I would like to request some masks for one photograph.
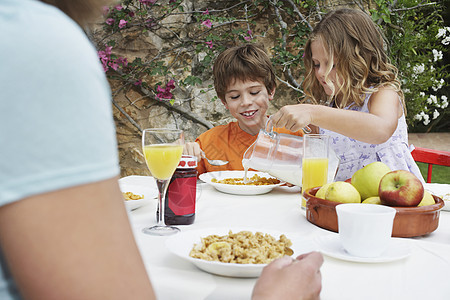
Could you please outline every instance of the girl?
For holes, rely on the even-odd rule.
[[[340,158],[339,169],[335,181],[351,178],[354,172],[372,162],[381,161],[385,163],[393,170],[402,169],[411,171],[424,183],[422,176],[408,149],[407,127],[405,118],[406,108],[396,67],[391,64],[384,48],[384,42],[381,32],[368,15],[361,11],[346,8],[330,12],[321,20],[313,31],[305,47],[304,63],[307,72],[303,84],[304,91],[314,104],[302,104],[286,106],[274,115],[274,126],[281,127],[294,131],[310,123],[320,127],[320,133],[330,135],[331,146]],[[314,105],[329,100],[329,106]]]

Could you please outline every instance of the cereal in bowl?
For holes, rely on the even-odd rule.
[[[277,258],[287,255],[292,255],[293,251],[289,247],[293,244],[283,233],[278,240],[269,234],[265,234],[260,232],[253,233],[249,231],[241,231],[235,234],[230,230],[228,234],[223,236],[215,235],[210,235],[201,239],[201,244],[194,244],[193,248],[190,252],[189,256],[209,261],[215,261],[227,263],[248,264],[266,264]]]
[[[139,200],[144,198],[144,196],[142,195],[138,195],[131,192],[124,192],[122,193],[124,197],[124,198],[126,201],[131,200]]]
[[[220,180],[213,178],[212,177],[211,182],[216,183],[228,184],[235,185],[268,185],[279,184],[280,180],[273,178],[260,177],[258,174],[256,174],[250,178],[248,178],[248,182],[244,182],[244,178],[227,178]]]

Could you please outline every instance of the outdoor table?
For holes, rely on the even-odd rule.
[[[411,255],[406,258],[391,262],[377,263],[361,263],[342,260],[324,255],[324,262],[321,269],[322,277],[322,286],[321,299],[433,299],[450,299],[450,289],[447,283],[450,270],[450,211],[441,211],[438,229],[425,236],[406,239],[411,245]],[[337,234],[321,228],[309,222],[305,216],[305,211],[301,206],[300,191],[298,187],[279,186],[267,194],[246,196],[226,194],[218,191],[208,184],[199,182],[197,188],[196,218],[193,225],[177,226],[183,231],[213,227],[242,228],[256,228],[260,230],[274,230],[285,233],[289,238],[315,239],[321,236]],[[153,199],[148,204],[128,213],[136,240],[157,296],[159,300],[177,299],[250,299],[253,287],[258,278],[234,278],[215,275],[202,271],[191,263],[169,252],[165,245],[167,237],[147,235],[141,232],[143,227],[156,224],[155,216],[157,200]],[[130,176],[120,179],[121,183],[152,189],[156,188],[152,177],[140,176]],[[444,185],[450,191],[450,185]]]

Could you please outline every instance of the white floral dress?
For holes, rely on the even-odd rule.
[[[401,169],[410,171],[418,177],[423,183],[425,182],[416,163],[411,154],[411,150],[408,144],[408,139],[407,126],[404,113],[398,120],[398,124],[396,129],[392,136],[385,143],[379,144],[373,144],[365,143],[326,129],[320,129],[320,134],[326,134],[330,136],[330,145],[334,150],[340,160],[339,167],[334,181],[343,181],[353,176],[354,172],[373,162],[380,161],[389,166],[391,170],[397,170]],[[351,110],[369,113],[367,105],[371,95],[367,95],[362,107],[354,106],[349,106],[345,108]]]

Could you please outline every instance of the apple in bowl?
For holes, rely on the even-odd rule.
[[[424,196],[424,188],[420,180],[411,172],[404,170],[398,170],[389,172],[382,177],[379,184],[378,196],[380,196],[381,204],[389,206],[400,207],[408,207],[417,206],[422,200]]]

